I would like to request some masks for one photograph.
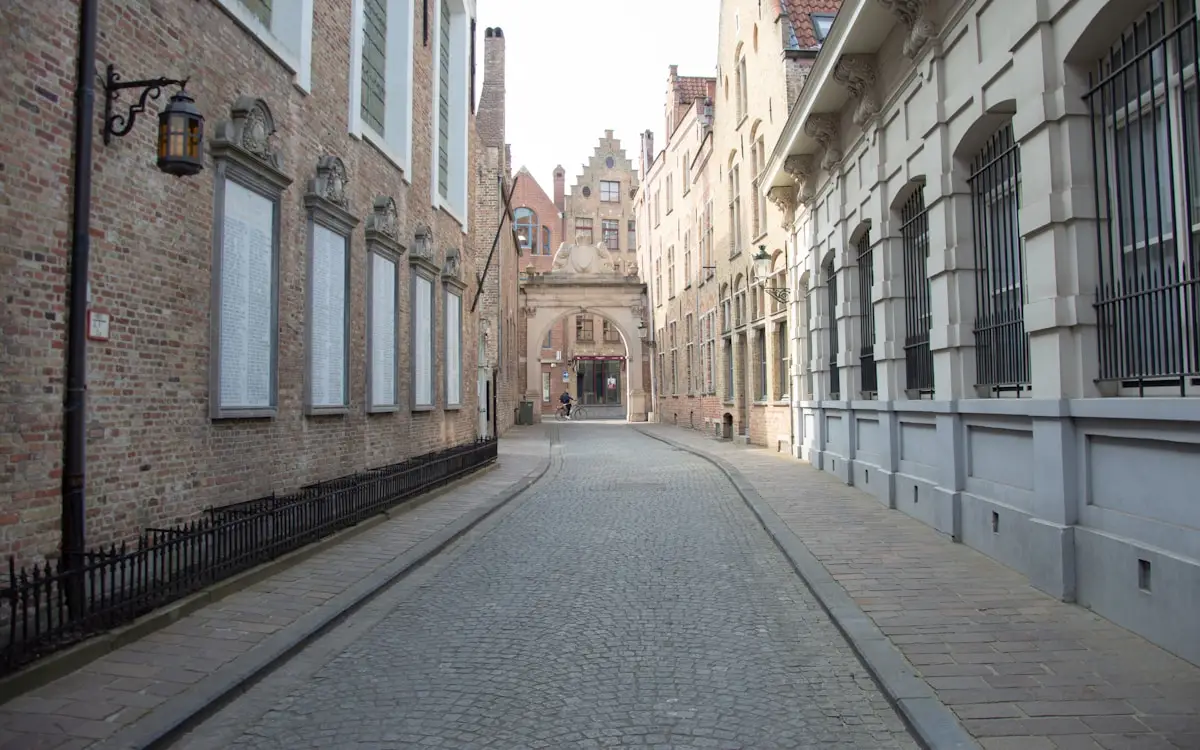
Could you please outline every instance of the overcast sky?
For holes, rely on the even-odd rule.
[[[522,166],[528,167],[543,188],[553,198],[552,168],[561,162],[566,171],[568,189],[607,128],[613,130],[636,170],[642,130],[654,130],[656,149],[664,147],[664,103],[669,65],[678,64],[680,75],[715,76],[719,0],[606,0],[600,3],[577,0],[477,0],[479,60],[482,75],[484,29],[501,26],[506,40],[506,137],[512,148],[514,173]]]

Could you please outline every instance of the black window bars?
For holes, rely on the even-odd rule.
[[[826,279],[829,327],[828,332],[829,354],[829,391],[828,398],[832,400],[838,400],[841,394],[840,379],[840,372],[837,361],[837,357],[839,353],[839,342],[837,326],[837,302],[838,298],[837,277],[832,256],[823,269]]]
[[[861,346],[859,355],[861,378],[861,392],[865,397],[872,398],[877,394],[878,388],[877,368],[874,356],[875,336],[875,323],[872,296],[874,280],[873,253],[869,229],[862,233],[856,244],[860,311],[860,330]]]
[[[901,209],[901,230],[903,254],[903,269],[905,296],[905,335],[906,389],[914,396],[932,396],[934,388],[933,360],[930,345],[931,315],[931,293],[927,270],[929,247],[927,210],[923,198],[924,184],[916,188]]]
[[[1092,116],[1099,252],[1096,300],[1100,381],[1110,381],[1144,396],[1147,388],[1178,389],[1180,396],[1195,392],[1200,383],[1200,104],[1197,94],[1197,66],[1198,32],[1195,0],[1163,0],[1127,29],[1098,65],[1085,98]]]
[[[1006,393],[1018,395],[1027,390],[1030,379],[1029,339],[1024,327],[1023,316],[1025,272],[1024,263],[1024,248],[1019,228],[1020,157],[1010,121],[990,137],[973,161],[969,178],[972,197],[972,223],[977,278],[975,335],[976,383],[995,395]]]

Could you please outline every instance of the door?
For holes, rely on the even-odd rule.
[[[478,416],[478,434],[484,438],[491,437],[490,424],[490,406],[491,402],[490,393],[490,375],[486,360],[486,338],[481,335],[478,343],[477,392]]]

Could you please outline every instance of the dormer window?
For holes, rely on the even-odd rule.
[[[810,15],[814,31],[814,35],[816,40],[819,44],[824,42],[828,35],[835,18],[835,14],[814,13]]]

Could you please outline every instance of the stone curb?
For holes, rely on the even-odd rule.
[[[69,674],[104,656],[159,630],[206,606],[244,589],[371,529],[384,522],[401,516],[472,480],[476,479],[497,468],[499,462],[495,461],[448,483],[405,501],[325,538],[219,582],[146,614],[130,623],[90,638],[74,646],[36,661],[23,670],[0,680],[0,705]]]
[[[496,495],[485,505],[462,516],[437,533],[375,571],[317,609],[303,616],[262,642],[259,646],[239,657],[106,740],[92,745],[92,750],[153,750],[169,746],[170,742],[244,691],[316,638],[324,634],[398,580],[439,553],[511,500],[517,497],[543,477],[552,464],[548,456],[529,473]],[[552,436],[547,442],[548,455],[554,442]],[[479,471],[470,476],[479,477]]]
[[[915,669],[816,558],[737,469],[719,457],[639,428],[635,428],[640,434],[705,459],[723,472],[838,628],[882,691],[908,725],[918,741],[929,750],[980,750],[980,746],[926,682],[916,674]]]

